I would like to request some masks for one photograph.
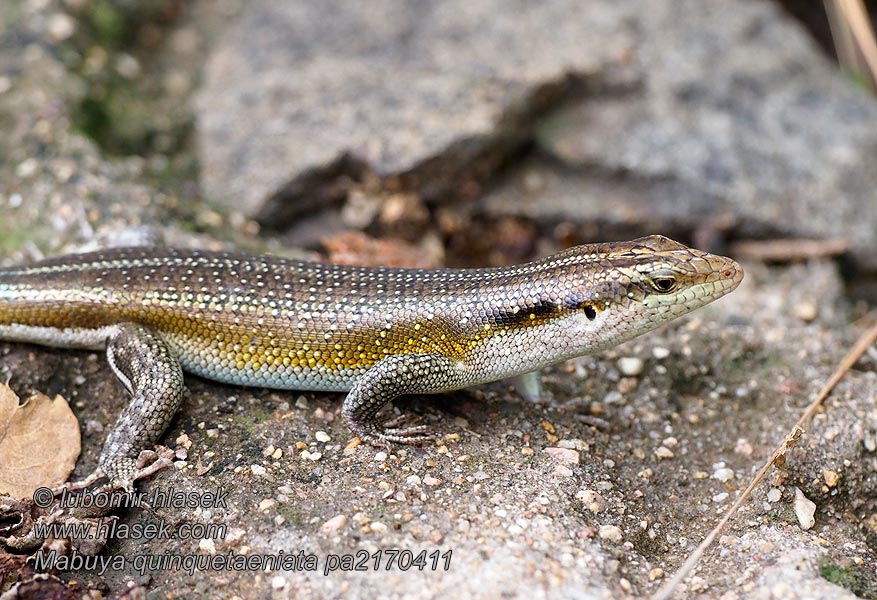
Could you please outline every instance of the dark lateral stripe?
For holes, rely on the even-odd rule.
[[[518,327],[524,327],[541,323],[545,321],[550,315],[558,313],[561,307],[550,301],[546,300],[530,306],[522,307],[518,310],[500,310],[495,315],[497,324],[506,326],[511,328]]]

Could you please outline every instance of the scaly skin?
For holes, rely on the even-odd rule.
[[[219,382],[271,388],[349,392],[341,410],[347,424],[363,440],[380,445],[423,441],[423,428],[381,428],[373,417],[385,403],[402,394],[443,392],[529,372],[574,357],[608,348],[659,326],[733,291],[744,275],[735,261],[689,248],[659,235],[626,242],[579,246],[532,263],[505,268],[428,270],[356,267],[295,261],[266,256],[156,248],[132,248],[61,257],[27,267],[0,271],[0,335],[2,339],[66,347],[107,348],[109,363],[134,397],[109,436],[99,464],[112,483],[130,488],[136,450],[154,445],[179,405],[183,384],[179,368]]]

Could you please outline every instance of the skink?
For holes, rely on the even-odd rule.
[[[401,395],[444,392],[530,372],[561,361],[614,346],[713,301],[738,287],[744,272],[734,260],[689,248],[660,235],[625,242],[578,246],[529,264],[500,268],[432,270],[360,267],[295,261],[268,256],[149,247],[120,249],[54,258],[34,265],[0,271],[0,339],[72,348],[105,349],[109,364],[133,398],[108,434],[97,469],[115,487],[130,489],[137,472],[136,455],[157,442],[181,403],[184,370],[218,382],[270,388],[348,392],[340,412],[348,426],[361,440],[378,445],[420,442],[428,438],[423,427],[381,427],[374,418],[383,405]]]

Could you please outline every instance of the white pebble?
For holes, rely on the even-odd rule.
[[[716,469],[712,475],[712,478],[722,482],[727,482],[734,478],[735,475],[733,470],[725,467]]]
[[[658,458],[665,459],[669,459],[674,457],[674,453],[668,448],[664,446],[660,446],[655,450],[655,454]]]
[[[58,42],[69,39],[76,32],[76,23],[73,18],[66,14],[60,12],[51,15],[48,19],[47,26],[47,30],[53,41]]]
[[[644,362],[640,359],[636,357],[622,357],[617,362],[618,367],[622,374],[629,377],[638,376],[643,372],[644,366]]]
[[[271,587],[275,590],[281,590],[286,587],[286,581],[284,577],[278,575],[271,579]]]
[[[338,531],[346,526],[348,522],[348,518],[344,514],[340,514],[333,517],[324,523],[320,528],[321,531],[326,532],[333,532]]]
[[[623,540],[623,532],[618,526],[612,525],[602,525],[599,530],[599,537],[602,539],[617,543]]]
[[[652,354],[655,359],[661,360],[667,358],[670,354],[670,350],[666,348],[658,346],[652,349]]]
[[[809,530],[815,523],[815,516],[816,505],[804,495],[799,488],[795,488],[795,492],[794,509],[800,525],[803,530]]]
[[[607,393],[602,401],[606,404],[621,404],[624,400],[623,395],[619,392],[614,390]]]

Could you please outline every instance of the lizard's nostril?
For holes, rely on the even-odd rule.
[[[726,269],[723,273],[724,276],[726,277],[730,277],[733,275],[733,271],[730,269]]]

